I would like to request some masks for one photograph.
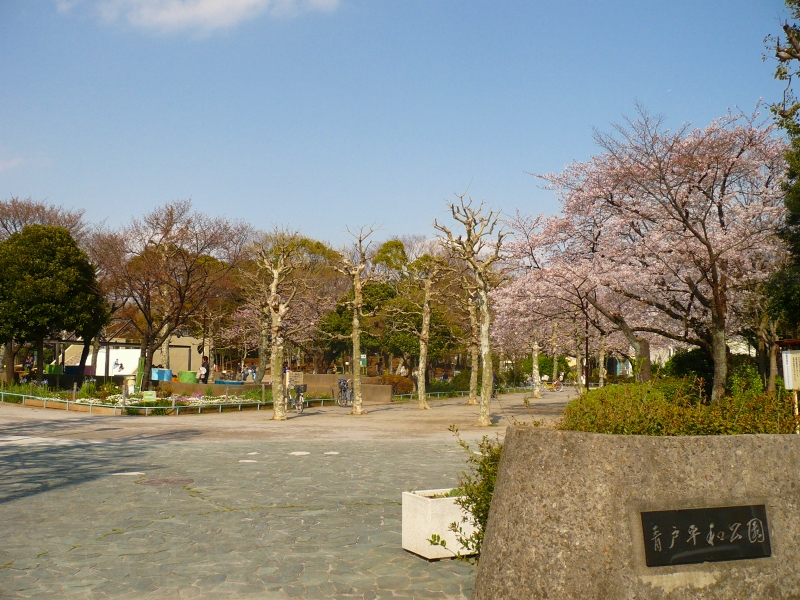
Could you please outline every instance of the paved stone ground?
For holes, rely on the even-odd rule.
[[[470,598],[475,568],[455,560],[428,562],[401,549],[401,491],[454,486],[465,456],[446,427],[456,423],[465,439],[476,439],[488,430],[473,427],[476,409],[456,400],[434,402],[432,411],[416,411],[412,405],[374,406],[366,417],[354,417],[337,407],[314,408],[283,423],[270,422],[265,411],[179,417],[104,417],[0,404],[0,509],[3,513],[0,552],[0,598],[347,598]],[[557,416],[568,398],[565,394],[551,395],[528,410],[519,396],[504,396],[494,410],[497,423]],[[488,431],[502,434],[504,426]]]

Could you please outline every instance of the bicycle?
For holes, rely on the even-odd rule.
[[[284,399],[285,409],[287,411],[290,405],[295,409],[298,414],[302,414],[305,402],[304,395],[307,390],[307,385],[294,385],[295,396],[292,399],[291,391],[287,389]]]
[[[339,378],[338,381],[339,391],[337,397],[337,402],[342,408],[353,404],[353,392],[350,380],[343,378]]]
[[[542,388],[548,391],[559,392],[563,390],[563,382],[560,377],[556,379],[550,384],[549,380],[546,375],[541,378]]]

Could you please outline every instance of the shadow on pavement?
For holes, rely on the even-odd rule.
[[[189,440],[201,433],[193,430],[149,435],[140,433],[111,440],[92,441],[67,439],[58,435],[65,435],[76,430],[76,422],[30,421],[25,423],[5,424],[0,427],[0,504],[5,503],[62,487],[79,484],[117,472],[140,469],[143,455],[152,449],[151,443]]]

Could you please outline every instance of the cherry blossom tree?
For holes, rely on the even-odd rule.
[[[259,312],[245,303],[231,314],[218,332],[217,341],[217,347],[235,350],[240,357],[240,364],[243,365],[248,354],[251,350],[258,347],[259,341],[259,330],[256,325],[259,321]]]
[[[723,396],[727,373],[727,338],[735,329],[736,321],[731,312],[732,299],[743,286],[768,276],[765,272],[751,272],[751,255],[778,251],[779,242],[774,234],[783,214],[781,187],[784,169],[784,145],[774,134],[774,129],[756,115],[728,114],[702,130],[685,125],[674,131],[667,130],[663,117],[654,117],[639,106],[639,117],[615,128],[615,134],[595,134],[603,152],[587,162],[572,164],[561,173],[542,176],[561,194],[564,236],[572,243],[571,256],[582,256],[588,285],[612,294],[611,304],[625,309],[604,314],[623,331],[650,333],[705,349],[714,360],[713,402]],[[629,315],[638,315],[637,324],[628,324]]]

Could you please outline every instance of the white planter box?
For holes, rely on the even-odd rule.
[[[464,548],[457,541],[455,532],[450,530],[451,523],[455,522],[461,525],[466,537],[475,530],[471,524],[461,522],[466,512],[455,503],[456,497],[432,497],[447,494],[452,488],[424,490],[402,493],[402,545],[404,549],[430,560],[454,557],[455,553],[465,553]],[[438,534],[446,543],[446,548],[430,544],[429,540],[433,534]]]

